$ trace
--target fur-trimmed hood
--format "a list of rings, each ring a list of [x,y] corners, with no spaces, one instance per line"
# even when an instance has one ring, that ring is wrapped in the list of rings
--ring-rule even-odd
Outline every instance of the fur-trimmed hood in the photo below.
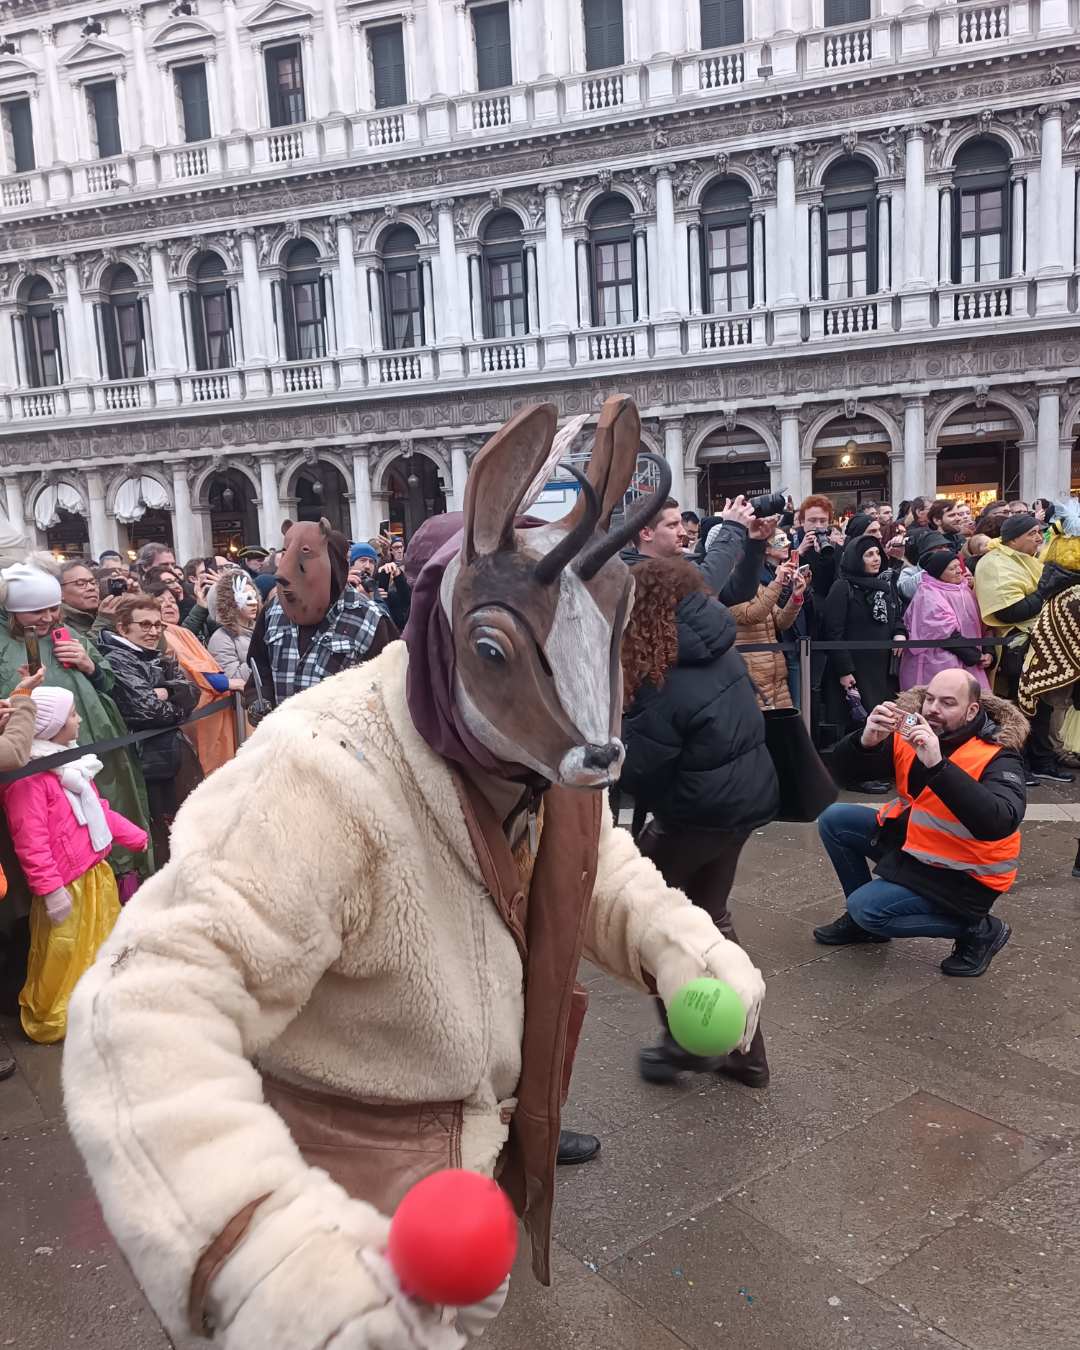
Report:
[[[1010,750],[1021,752],[1028,737],[1030,726],[1028,718],[1014,705],[1008,701],[984,691],[981,696],[981,705],[988,719],[982,738]],[[895,701],[898,707],[907,712],[920,712],[927,685],[913,686],[899,695]]]
[[[245,584],[255,590],[254,584],[247,572],[239,568],[229,568],[220,574],[208,596],[208,610],[211,619],[214,623],[232,633],[251,632],[253,625],[239,614],[236,596],[236,588],[238,584]]]

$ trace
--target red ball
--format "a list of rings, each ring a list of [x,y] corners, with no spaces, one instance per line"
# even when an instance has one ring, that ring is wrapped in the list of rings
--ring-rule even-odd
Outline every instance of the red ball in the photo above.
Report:
[[[430,1303],[461,1307],[482,1301],[495,1291],[508,1276],[517,1252],[517,1219],[508,1198],[492,1179],[460,1168],[436,1172],[410,1188],[392,1218],[388,1243],[388,1258],[406,1294]]]

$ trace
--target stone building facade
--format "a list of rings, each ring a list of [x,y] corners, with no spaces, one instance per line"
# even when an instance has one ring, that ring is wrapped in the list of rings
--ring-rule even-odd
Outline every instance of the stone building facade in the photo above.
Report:
[[[632,393],[642,410],[644,443],[668,456],[681,502],[707,509],[735,490],[823,490],[844,503],[945,491],[970,497],[1055,495],[1080,486],[1080,317],[1078,313],[1080,44],[1070,0],[924,4],[887,0],[163,0],[125,5],[94,0],[12,0],[0,6],[0,502],[42,544],[72,554],[169,537],[182,557],[278,537],[282,519],[328,516],[358,538],[388,522],[405,530],[459,500],[470,455],[525,401],[551,398],[564,416],[595,409],[611,391]]]

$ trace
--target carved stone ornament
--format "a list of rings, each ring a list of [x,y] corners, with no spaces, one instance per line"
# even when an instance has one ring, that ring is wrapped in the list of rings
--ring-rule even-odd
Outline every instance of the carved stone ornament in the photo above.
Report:
[[[642,172],[638,171],[630,175],[630,180],[641,202],[643,211],[651,211],[654,199],[654,189]]]
[[[904,173],[905,158],[904,140],[895,127],[889,127],[877,134],[886,158],[888,175],[893,176]]]
[[[302,451],[302,458],[304,463],[309,466],[314,466],[318,461],[318,455],[316,449],[311,446],[305,446]]]
[[[858,413],[858,400],[855,398],[848,398],[844,400],[843,407],[844,416],[849,421],[855,419]]]
[[[505,192],[503,196],[504,202],[515,206],[523,212],[531,228],[539,228],[544,219],[544,204],[542,196],[535,191],[527,189],[518,189]]]
[[[730,158],[728,152],[719,152],[715,157],[715,162],[718,173],[722,176],[726,176],[729,170]]]
[[[858,132],[853,129],[847,131],[840,136],[840,144],[844,154],[850,157],[855,153],[858,143]]]
[[[976,408],[981,409],[986,407],[989,397],[990,387],[988,383],[978,383],[974,386],[975,402]]]
[[[676,203],[685,206],[697,181],[701,171],[698,161],[690,161],[678,167],[673,180],[673,190]],[[726,167],[722,172],[726,172]]]
[[[1041,136],[1039,120],[1036,110],[1031,108],[1021,108],[1003,114],[1002,120],[1012,128],[1027,153],[1034,155],[1039,153]]]
[[[745,157],[746,166],[757,176],[763,192],[769,193],[775,190],[776,182],[776,170],[774,161],[772,157],[760,151],[755,150]]]
[[[947,144],[950,138],[958,128],[952,119],[946,118],[932,127],[933,142],[930,149],[929,162],[932,167],[936,167],[942,164]]]
[[[233,271],[239,271],[241,266],[240,253],[236,236],[228,231],[208,236],[205,241],[207,246],[217,252],[224,258],[227,268]]]
[[[467,207],[459,206],[453,213],[454,232],[457,239],[462,240],[466,239],[469,234],[469,223]]]
[[[726,408],[722,414],[722,423],[725,431],[730,433],[734,431],[737,425],[738,419],[737,409],[733,408]]]
[[[577,206],[584,188],[583,180],[578,180],[569,188],[563,200],[563,227],[570,227],[575,223],[577,212]]]
[[[601,187],[605,192],[610,190],[613,178],[612,169],[605,167],[599,170],[597,174],[598,181]]]
[[[1058,64],[1054,63],[1048,72],[1046,81],[1049,86],[1057,86],[1066,82],[1067,74],[1065,70]]]

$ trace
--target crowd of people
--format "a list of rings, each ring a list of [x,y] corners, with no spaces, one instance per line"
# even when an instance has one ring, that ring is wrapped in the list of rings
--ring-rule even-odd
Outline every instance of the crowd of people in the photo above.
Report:
[[[621,552],[636,578],[636,602],[623,644],[626,758],[620,788],[637,802],[638,848],[734,940],[727,904],[740,854],[751,832],[776,815],[776,779],[758,712],[799,707],[804,696],[798,639],[811,639],[812,729],[837,778],[881,796],[892,790],[894,724],[915,712],[921,728],[968,740],[978,718],[993,719],[987,743],[1009,742],[979,781],[983,795],[1021,764],[1023,783],[1070,780],[1080,757],[1079,675],[1045,631],[1077,617],[1080,580],[1080,525],[1075,504],[992,502],[976,518],[963,500],[918,498],[895,508],[871,500],[841,516],[828,497],[816,493],[800,503],[736,499],[705,519],[670,498]],[[241,693],[251,725],[295,693],[380,652],[406,628],[417,570],[399,537],[349,543],[323,523],[286,527],[282,547],[178,562],[166,543],[147,543],[129,564],[116,552],[57,564],[45,555],[18,555],[3,571],[0,686],[10,697],[4,764],[9,769],[65,747],[153,733],[57,768],[57,783],[83,775],[82,793],[108,802],[93,831],[72,796],[36,790],[55,781],[46,773],[20,779],[3,790],[13,851],[33,896],[30,969],[21,996],[24,1029],[37,1040],[63,1037],[65,1001],[80,970],[49,975],[47,928],[65,923],[91,874],[107,902],[80,905],[90,933],[169,857],[169,833],[179,805],[200,781],[234,756],[239,738],[232,696]],[[909,930],[920,908],[905,910],[907,929],[882,923],[882,904],[896,906],[896,887],[924,882],[935,865],[904,862],[890,880],[871,881],[865,856],[881,826],[866,808],[836,806],[822,816],[822,837],[850,901],[847,915],[816,933],[821,942],[880,940]],[[672,1041],[661,1006],[662,1040],[641,1053],[641,1074],[656,1083],[702,1065]],[[919,904],[937,910],[933,932],[958,936],[990,910],[972,900],[961,920],[933,886],[921,885]],[[761,1030],[748,1051],[711,1067],[756,1087],[769,1081]],[[1027,749],[1013,710],[1019,701],[1032,719]],[[1008,787],[1010,819],[1017,826],[1024,800]],[[1002,932],[989,924],[990,946]]]
[[[981,977],[1011,936],[994,907],[1016,880],[1029,785],[1070,781],[1080,746],[1080,503],[992,503],[975,516],[962,500],[867,501],[841,515],[828,497],[736,499],[704,519],[660,490],[616,513],[634,468],[640,425],[628,399],[606,404],[578,503],[563,523],[529,516],[529,488],[548,466],[555,410],[526,409],[487,445],[471,472],[463,511],[427,521],[411,540],[349,541],[323,521],[288,525],[280,548],[178,563],[165,544],[146,544],[130,567],[117,555],[64,563],[10,548],[0,572],[0,770],[12,848],[3,860],[24,873],[30,915],[21,1025],[36,1041],[79,1040],[64,1066],[73,1127],[113,1225],[155,1307],[193,1307],[200,1327],[229,1301],[232,1245],[276,1272],[307,1220],[358,1196],[370,1204],[340,1216],[350,1250],[376,1245],[399,1191],[394,1139],[407,1138],[412,1177],[421,1128],[431,1167],[452,1159],[499,1176],[526,1216],[540,1208],[537,1269],[545,1269],[551,1167],[594,1157],[600,1140],[562,1128],[560,1113],[583,1009],[572,986],[580,955],[655,997],[660,1037],[639,1052],[640,1076],[662,1086],[687,1073],[716,1073],[752,1090],[771,1081],[759,1011],[765,984],[738,942],[729,904],[740,857],[752,834],[777,818],[814,820],[847,904],[813,939],[833,947],[928,935],[951,941],[944,976]],[[163,1123],[157,1043],[182,1046],[192,1079],[181,1104],[219,1153],[256,1147],[268,1182],[253,1191],[243,1167],[216,1167],[199,1193],[206,1215],[157,1248],[139,1235],[159,1222],[142,1157],[139,1097]],[[671,1032],[668,1010],[678,989],[705,972],[730,983],[747,1014],[743,1039],[723,1056],[692,1055]],[[800,751],[830,785],[822,807],[794,816],[771,727],[803,728]],[[184,1180],[191,1119],[160,1127],[159,1167]],[[280,1117],[343,1188],[308,1195],[309,1172],[284,1146]],[[237,1296],[256,1340],[292,1308]],[[146,994],[165,973],[177,1029],[147,1022]],[[631,832],[609,816],[599,787],[634,799]],[[364,1099],[380,1102],[376,1170],[356,1159],[371,1143]],[[110,1054],[130,1059],[122,1103],[106,1082]],[[386,1302],[361,1281],[359,1319]],[[838,803],[835,784],[888,801]],[[247,1229],[270,1193],[282,1207]],[[266,726],[239,757],[236,742],[265,719]],[[478,882],[495,904],[475,909]]]

